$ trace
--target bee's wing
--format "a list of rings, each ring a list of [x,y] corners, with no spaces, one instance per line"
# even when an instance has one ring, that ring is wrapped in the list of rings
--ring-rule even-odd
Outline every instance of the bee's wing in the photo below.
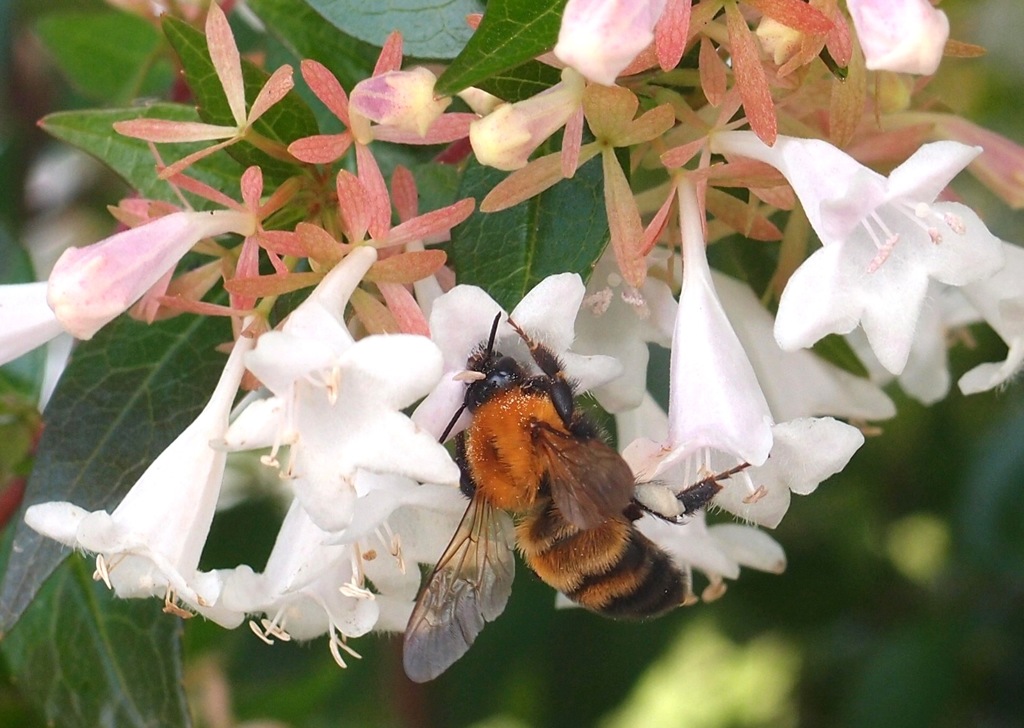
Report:
[[[495,620],[504,609],[509,596],[514,575],[514,555],[511,547],[513,534],[511,520],[507,514],[494,508],[480,497],[473,497],[454,536],[432,572],[418,598],[405,632],[403,654],[404,669],[409,678],[417,682],[425,682],[438,676],[466,652],[486,622]]]
[[[628,465],[616,451],[598,438],[583,439],[547,426],[538,426],[537,439],[546,458],[548,479],[553,500],[565,519],[579,529],[590,529],[608,519],[620,516],[631,500],[635,486],[634,476]]]

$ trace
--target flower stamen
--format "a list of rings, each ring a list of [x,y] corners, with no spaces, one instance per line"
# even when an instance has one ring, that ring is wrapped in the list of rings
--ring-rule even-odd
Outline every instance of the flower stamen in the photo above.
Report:
[[[680,603],[683,606],[692,606],[700,601],[692,589],[693,581],[692,567],[687,563],[682,570],[685,577],[685,591],[683,599]]]
[[[382,535],[379,528],[377,531],[378,538],[387,547],[389,552],[397,561],[398,568],[402,574],[406,573],[406,567],[402,550],[401,539],[399,535],[393,531],[386,520],[380,525],[384,532]]]
[[[105,559],[102,554],[97,554],[96,559],[96,568],[92,578],[95,580],[102,580],[106,587],[111,590],[113,589],[109,576],[109,570]]]
[[[362,566],[362,559],[358,549],[354,549],[351,556],[352,568],[352,576],[350,580],[339,587],[339,590],[342,595],[357,599],[371,600],[375,599],[375,594],[364,586],[365,575]]]
[[[255,635],[267,644],[272,645],[276,639],[286,642],[291,641],[291,636],[285,629],[284,624],[286,620],[286,616],[283,609],[280,609],[273,619],[262,618],[258,626],[254,620],[249,620],[249,626]]]
[[[335,365],[331,370],[324,384],[326,390],[329,403],[332,405],[336,404],[339,389],[341,372],[339,368]]]
[[[249,620],[248,624],[252,632],[260,639],[268,645],[274,645],[274,640],[267,636],[263,631],[260,626],[258,626],[254,620]]]
[[[743,498],[743,503],[749,505],[757,502],[769,494],[765,486],[761,485],[754,490],[750,494]]]
[[[176,594],[174,588],[168,587],[165,593],[163,612],[168,614],[172,614],[183,619],[190,619],[195,616],[194,614],[176,603]]]
[[[727,586],[723,579],[719,576],[713,575],[710,583],[702,592],[701,598],[706,602],[712,602],[722,597],[727,590]]]
[[[341,654],[342,650],[355,659],[362,659],[362,656],[347,644],[344,634],[340,633],[332,626],[330,630],[329,647],[330,653],[337,664],[344,669],[348,667]]]
[[[261,621],[265,634],[286,642],[291,640],[291,635],[286,631],[284,623],[284,617],[283,610],[278,612],[272,620],[262,619]]]
[[[948,212],[943,214],[942,218],[949,228],[958,235],[962,235],[966,234],[966,225],[962,217]]]
[[[872,273],[876,272],[886,261],[890,256],[895,246],[899,240],[899,235],[897,234],[886,239],[879,249],[878,252],[868,265],[867,272]]]

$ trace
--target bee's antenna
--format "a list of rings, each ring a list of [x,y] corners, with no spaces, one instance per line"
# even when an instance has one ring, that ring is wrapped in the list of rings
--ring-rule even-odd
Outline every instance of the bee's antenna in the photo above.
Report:
[[[455,414],[446,427],[439,439],[439,443],[444,443],[456,423],[466,408],[465,402],[458,409]]]
[[[495,342],[497,330],[499,325],[502,314],[500,311],[494,318],[490,332],[486,349],[487,356],[493,353],[493,347]]]
[[[720,480],[727,479],[731,476],[748,468],[751,467],[750,463],[744,462],[730,469],[711,476],[711,479],[716,481]]]
[[[488,357],[492,354],[498,328],[502,315],[500,311],[494,318],[490,331],[484,356]],[[439,442],[443,443],[466,408],[465,402],[458,408],[458,409],[440,437]],[[475,373],[470,370],[469,374]],[[479,378],[483,378],[482,374]]]

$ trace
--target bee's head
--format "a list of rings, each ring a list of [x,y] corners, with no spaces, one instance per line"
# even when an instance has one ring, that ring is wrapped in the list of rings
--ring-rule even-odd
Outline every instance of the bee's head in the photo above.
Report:
[[[504,390],[522,380],[525,375],[523,368],[513,357],[504,355],[494,349],[496,334],[501,316],[500,312],[494,319],[486,346],[481,347],[471,355],[467,363],[468,371],[479,372],[483,377],[471,382],[467,387],[465,406],[472,412],[498,392]]]
[[[467,388],[465,400],[466,407],[472,412],[488,400],[495,394],[513,386],[524,378],[524,372],[520,364],[512,357],[502,355],[498,352],[492,352],[481,362],[479,367],[471,365],[471,369],[484,375],[484,378],[471,382]]]
[[[502,314],[499,312],[494,319],[486,345],[482,345],[472,353],[467,362],[467,370],[458,377],[469,382],[463,402],[448,424],[440,438],[441,443],[445,440],[465,410],[475,411],[497,393],[509,388],[524,379],[527,375],[524,369],[513,357],[504,355],[494,349],[497,331]],[[469,373],[469,377],[461,376]]]

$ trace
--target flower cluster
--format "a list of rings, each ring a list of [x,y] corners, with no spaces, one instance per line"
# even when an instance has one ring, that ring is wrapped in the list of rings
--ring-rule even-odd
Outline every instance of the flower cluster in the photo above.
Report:
[[[528,361],[528,352],[510,320],[558,355],[569,378],[615,417],[618,447],[637,478],[641,503],[672,503],[687,486],[728,470],[711,515],[647,514],[636,525],[686,571],[705,575],[704,600],[719,596],[743,566],[778,573],[786,566],[782,549],[766,532],[785,517],[792,494],[805,495],[848,465],[873,423],[896,414],[883,386],[894,376],[907,393],[929,404],[948,392],[947,328],[986,321],[1009,345],[1006,362],[980,364],[958,382],[965,393],[986,391],[1009,381],[1024,363],[1024,252],[994,236],[976,214],[945,191],[965,167],[1007,201],[1021,200],[1022,148],[952,117],[866,95],[866,74],[934,74],[948,33],[946,17],[925,1],[848,2],[849,19],[835,3],[569,0],[553,54],[539,59],[561,68],[560,82],[531,97],[509,103],[472,88],[460,95],[471,112],[438,91],[437,68],[403,68],[402,38],[390,35],[372,74],[349,90],[321,62],[302,60],[300,76],[342,129],[283,141],[259,125],[292,92],[292,68],[277,68],[248,103],[239,52],[222,9],[212,3],[204,24],[210,59],[233,121],[227,124],[142,118],[117,122],[115,132],[151,145],[161,177],[181,203],[131,197],[114,210],[125,229],[93,245],[66,250],[45,281],[0,287],[0,362],[10,361],[64,332],[84,341],[124,312],[149,322],[180,314],[228,317],[234,334],[224,373],[200,416],[152,463],[121,503],[92,512],[63,500],[31,504],[24,519],[38,533],[95,555],[97,576],[122,597],[163,596],[167,611],[234,627],[246,621],[266,642],[325,635],[339,665],[356,652],[346,642],[371,630],[403,630],[420,585],[420,568],[437,560],[465,508],[458,465],[439,438],[464,398],[466,360],[487,338],[497,315],[496,349]],[[482,287],[465,284],[443,245],[460,223],[536,199],[600,156],[609,247],[572,270],[548,271],[508,312]],[[201,571],[199,563],[224,487],[228,456],[255,458],[277,478],[285,516],[266,566]],[[444,162],[475,161],[511,173],[478,202],[468,197],[420,214],[415,175],[382,152],[388,145],[444,145]],[[779,253],[762,289],[712,268],[708,251],[740,236]],[[221,189],[192,172],[203,160],[245,147],[293,170],[285,180],[252,164]],[[651,345],[671,350],[664,410],[646,388]],[[810,349],[825,338],[873,373],[869,379]],[[164,165],[158,144],[214,142]],[[699,49],[692,74],[676,70],[688,48]],[[511,276],[495,250],[492,283]],[[278,313],[296,291],[304,294],[283,318]],[[556,152],[544,146],[561,131]]]

